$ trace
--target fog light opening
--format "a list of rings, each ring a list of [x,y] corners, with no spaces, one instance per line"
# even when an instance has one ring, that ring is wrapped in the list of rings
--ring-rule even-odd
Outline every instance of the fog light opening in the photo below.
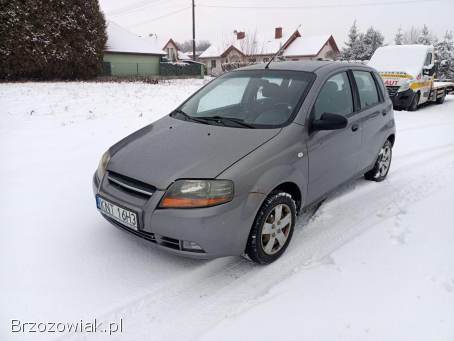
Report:
[[[199,252],[204,252],[200,245],[199,246],[196,242],[190,241],[182,241],[182,248],[184,251]]]

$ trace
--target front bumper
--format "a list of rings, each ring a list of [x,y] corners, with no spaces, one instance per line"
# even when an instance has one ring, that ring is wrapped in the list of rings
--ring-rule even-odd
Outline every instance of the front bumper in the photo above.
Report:
[[[408,90],[400,92],[395,92],[395,93],[392,97],[392,93],[390,91],[390,97],[393,103],[393,105],[394,109],[399,110],[405,110],[409,108],[412,102],[414,97],[416,94],[412,89],[408,89]]]
[[[112,224],[151,242],[158,247],[169,252],[193,258],[208,259],[226,256],[240,255],[244,253],[248,236],[256,214],[266,195],[254,192],[244,196],[235,196],[231,202],[213,207],[192,209],[161,209],[157,207],[165,191],[157,190],[148,198],[123,191],[109,181],[106,175],[100,183],[95,173],[93,180],[93,190],[95,195],[99,195],[108,200],[138,213],[139,229],[135,231],[103,215]],[[188,251],[183,248],[183,241],[194,242],[201,247],[203,251]]]

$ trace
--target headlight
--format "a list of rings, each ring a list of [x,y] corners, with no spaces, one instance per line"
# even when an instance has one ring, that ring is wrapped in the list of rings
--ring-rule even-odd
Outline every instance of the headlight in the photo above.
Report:
[[[159,206],[162,208],[196,208],[213,206],[225,203],[232,200],[234,191],[233,186],[233,182],[229,180],[179,180],[174,182],[166,192]]]
[[[398,90],[398,92],[400,92],[407,91],[410,87],[410,82],[407,80],[403,82],[400,86]]]
[[[97,175],[99,180],[101,181],[103,178],[106,172],[106,169],[111,157],[109,151],[106,151],[102,156],[97,169]]]

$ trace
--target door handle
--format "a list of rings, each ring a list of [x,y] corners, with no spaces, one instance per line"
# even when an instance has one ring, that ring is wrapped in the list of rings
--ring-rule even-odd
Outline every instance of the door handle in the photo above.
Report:
[[[377,117],[380,113],[379,111],[376,111],[373,113],[372,114],[370,117],[373,118]]]
[[[351,128],[351,129],[353,132],[357,131],[359,127],[358,124],[353,124]]]

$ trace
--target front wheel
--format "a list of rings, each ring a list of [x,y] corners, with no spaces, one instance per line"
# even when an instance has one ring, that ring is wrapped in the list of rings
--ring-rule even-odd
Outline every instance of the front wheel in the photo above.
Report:
[[[392,146],[391,141],[387,140],[380,150],[377,159],[373,168],[368,172],[364,174],[365,179],[373,181],[379,182],[383,181],[386,177],[389,171],[391,163],[392,157]]]
[[[408,111],[416,111],[418,108],[420,98],[420,94],[418,93],[417,92],[414,96],[412,101],[408,109]]]
[[[250,259],[259,264],[268,264],[279,258],[285,251],[292,237],[293,232],[296,219],[296,206],[295,202],[289,194],[284,192],[273,192],[266,200],[258,212],[250,233],[246,249],[246,253]]]
[[[446,96],[446,89],[443,94],[444,95],[436,99],[436,104],[443,104],[445,100]]]

